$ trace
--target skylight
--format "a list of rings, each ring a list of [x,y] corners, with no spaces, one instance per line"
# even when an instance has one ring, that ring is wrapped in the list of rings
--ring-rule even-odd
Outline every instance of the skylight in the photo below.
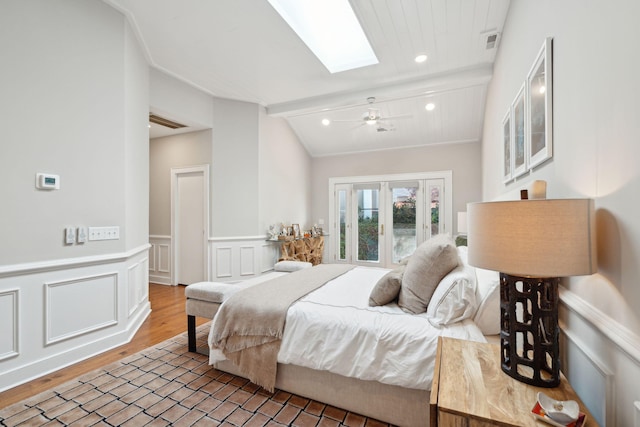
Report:
[[[290,0],[268,0],[271,5],[282,17],[330,72],[335,73],[371,65],[377,64],[378,60],[363,31],[348,0],[332,0],[312,1]]]

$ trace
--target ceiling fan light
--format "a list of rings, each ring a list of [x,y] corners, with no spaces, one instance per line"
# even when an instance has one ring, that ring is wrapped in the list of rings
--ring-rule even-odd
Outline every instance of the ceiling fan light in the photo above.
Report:
[[[426,54],[420,54],[416,56],[415,59],[414,59],[416,63],[422,63],[426,62],[427,58],[428,58]]]
[[[428,111],[433,111],[435,108],[435,104],[433,103],[428,103],[425,105],[425,109]]]
[[[377,119],[375,118],[369,118],[366,120],[366,124],[369,125],[375,125],[377,123]]]

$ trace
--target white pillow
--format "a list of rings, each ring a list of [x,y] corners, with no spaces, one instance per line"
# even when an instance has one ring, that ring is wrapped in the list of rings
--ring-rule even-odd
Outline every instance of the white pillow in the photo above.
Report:
[[[437,286],[427,308],[427,317],[430,323],[435,326],[447,325],[453,323],[472,317],[476,312],[477,307],[476,290],[476,281],[474,268],[466,264],[466,253],[461,254],[459,249],[459,255],[462,262],[442,279]]]
[[[275,264],[274,269],[275,271],[286,272],[292,272],[306,268],[312,267],[312,263],[308,262],[298,261],[284,260],[286,261],[280,261]]]
[[[498,272],[476,268],[477,292],[477,300],[479,304],[478,308],[474,317],[474,321],[480,329],[484,335],[494,335],[500,333],[500,278]]]

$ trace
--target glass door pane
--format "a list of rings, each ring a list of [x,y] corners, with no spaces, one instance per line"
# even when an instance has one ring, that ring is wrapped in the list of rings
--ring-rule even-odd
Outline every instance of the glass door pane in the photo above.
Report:
[[[429,235],[426,237],[429,238],[437,235],[442,232],[444,225],[441,220],[443,217],[443,206],[442,202],[443,198],[443,189],[444,183],[440,180],[429,180],[427,183],[427,196],[429,199],[430,217],[428,231]]]
[[[417,226],[417,202],[418,186],[409,187],[391,188],[392,200],[392,226],[391,235],[392,239],[391,246],[391,262],[397,264],[402,259],[410,255],[414,252],[418,245]]]
[[[338,260],[343,261],[347,260],[347,218],[348,213],[347,202],[347,190],[338,190],[337,193],[338,217],[339,217],[338,232],[339,236],[338,243]]]
[[[358,223],[357,232],[357,261],[370,261],[377,262],[380,260],[379,253],[380,242],[379,235],[379,189],[358,189],[356,194],[357,200],[357,219]]]

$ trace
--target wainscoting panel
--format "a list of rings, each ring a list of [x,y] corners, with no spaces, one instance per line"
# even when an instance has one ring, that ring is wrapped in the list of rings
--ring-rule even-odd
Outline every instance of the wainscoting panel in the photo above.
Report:
[[[141,305],[148,300],[148,279],[149,275],[148,258],[144,258],[144,259],[128,268],[128,280],[127,284],[128,290],[128,317],[132,316]]]
[[[10,289],[0,293],[0,325],[3,325],[0,329],[0,360],[2,360],[19,355],[19,289]]]
[[[148,275],[150,246],[146,244],[123,252],[22,264],[0,266],[0,392],[116,347],[129,341],[150,313],[150,304],[148,300]]]
[[[261,246],[260,258],[261,260],[261,273],[264,273],[273,269],[276,262],[280,255],[280,249],[279,245],[269,242],[263,242]]]
[[[591,354],[585,343],[571,333],[566,330],[563,332],[566,339],[563,350],[564,360],[562,364],[565,368],[564,373],[571,381],[572,386],[577,389],[594,391],[581,398],[601,425],[615,425],[615,408],[613,398],[615,392],[614,385],[614,376],[595,355]]]
[[[149,238],[150,247],[149,254],[148,280],[154,283],[170,285],[172,273],[171,270],[171,236],[151,235]]]
[[[164,273],[171,273],[171,246],[168,244],[159,244],[158,247],[158,271]]]
[[[108,274],[92,276],[76,279],[50,283],[45,283],[45,314],[46,336],[45,346],[97,330],[117,323],[118,318],[117,307],[118,298],[117,293],[118,283],[117,272]]]
[[[264,236],[248,236],[245,237],[210,238],[208,247],[209,269],[207,280],[211,281],[232,282],[243,280],[271,271],[280,254],[280,244],[266,241]],[[149,280],[153,283],[157,283],[170,285],[172,276],[170,259],[171,249],[171,236],[166,236],[153,235],[149,237],[151,248],[149,252]]]
[[[215,262],[215,272],[214,276],[216,279],[225,278],[231,278],[233,275],[233,264],[232,247],[219,247],[215,248],[215,255],[216,253]]]
[[[256,274],[256,266],[255,262],[256,258],[255,256],[256,248],[253,246],[242,246],[239,248],[240,252],[240,276],[251,276]]]
[[[155,271],[156,269],[156,251],[157,247],[155,245],[151,245],[149,249],[148,256],[149,254],[148,260],[149,258],[149,271]]]
[[[575,390],[588,407],[596,421],[603,427],[628,426],[634,425],[635,410],[634,403],[640,399],[640,337],[637,332],[629,330],[572,292],[561,287],[560,292],[560,326],[562,331],[561,350],[562,370]]]
[[[209,253],[213,255],[211,262],[211,272],[210,276],[212,281],[222,281],[231,282],[245,280],[251,277],[257,276],[273,269],[279,246],[265,241],[265,236],[249,236],[244,237],[214,238],[210,239],[210,248]]]

